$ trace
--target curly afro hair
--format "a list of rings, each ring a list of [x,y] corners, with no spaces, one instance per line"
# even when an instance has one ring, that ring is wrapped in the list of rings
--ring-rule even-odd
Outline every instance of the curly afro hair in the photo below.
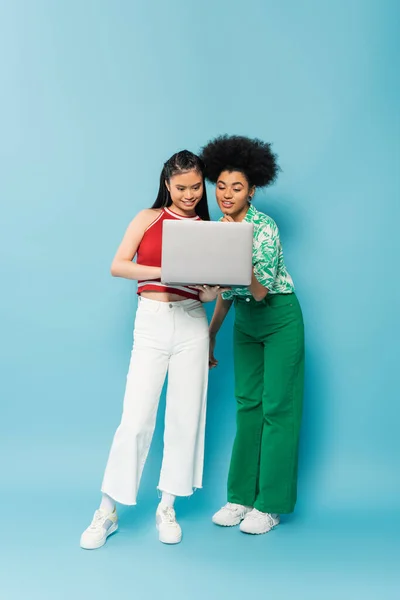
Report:
[[[224,135],[216,138],[203,147],[201,151],[201,158],[205,164],[205,176],[211,182],[216,183],[222,171],[238,171],[243,173],[248,181],[250,186],[264,187],[274,182],[280,169],[277,163],[277,157],[271,150],[271,145],[260,140],[241,136],[230,136]]]

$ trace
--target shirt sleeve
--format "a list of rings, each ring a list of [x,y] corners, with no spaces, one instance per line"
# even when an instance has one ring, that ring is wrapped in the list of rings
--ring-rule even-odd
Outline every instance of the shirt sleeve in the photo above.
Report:
[[[279,233],[277,227],[273,227],[269,224],[263,225],[258,234],[257,247],[253,263],[254,274],[258,282],[264,287],[268,289],[272,287],[276,279],[280,250],[280,244]]]
[[[234,295],[233,291],[226,291],[221,294],[223,300],[232,300],[234,296]]]

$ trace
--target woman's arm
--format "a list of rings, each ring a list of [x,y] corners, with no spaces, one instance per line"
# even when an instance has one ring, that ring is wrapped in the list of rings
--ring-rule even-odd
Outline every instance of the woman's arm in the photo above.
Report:
[[[128,227],[111,265],[111,272],[112,276],[125,278],[133,280],[146,279],[157,279],[161,277],[161,268],[141,265],[132,262],[137,252],[140,243],[147,228],[155,219],[157,215],[155,211],[151,209],[147,209],[140,212],[133,220]]]
[[[228,313],[233,302],[233,299],[225,300],[219,294],[216,304],[211,322],[209,328],[210,337],[215,337],[220,329]]]
[[[252,274],[252,280],[249,289],[254,299],[259,302],[263,300],[266,296],[268,293],[268,289],[262,285],[260,284],[255,275],[253,269]]]
[[[214,352],[216,340],[216,336],[222,325],[228,313],[233,302],[234,299],[224,300],[220,294],[217,299],[216,305],[212,319],[209,327],[210,339],[209,362],[210,368],[216,367],[218,363],[214,355]]]

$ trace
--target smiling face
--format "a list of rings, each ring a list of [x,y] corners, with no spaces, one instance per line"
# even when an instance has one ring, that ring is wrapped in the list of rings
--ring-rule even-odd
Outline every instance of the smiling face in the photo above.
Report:
[[[219,177],[216,186],[216,197],[220,210],[226,215],[230,216],[236,221],[242,221],[246,215],[249,205],[255,191],[255,187],[250,185],[244,174],[238,171],[222,171]]]
[[[178,214],[185,216],[195,216],[195,208],[202,198],[204,191],[204,183],[202,174],[195,170],[191,170],[184,173],[173,175],[169,180],[165,182],[167,188],[170,194],[172,202],[172,210]]]

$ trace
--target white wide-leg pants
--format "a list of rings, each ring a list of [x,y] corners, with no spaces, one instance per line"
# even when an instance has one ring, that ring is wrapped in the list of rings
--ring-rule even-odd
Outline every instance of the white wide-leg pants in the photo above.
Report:
[[[142,473],[153,435],[160,395],[168,371],[168,382],[165,419],[163,459],[158,489],[177,496],[190,496],[194,489],[202,487],[209,347],[208,322],[202,303],[194,300],[167,303],[140,298],[135,321],[134,339],[124,400],[122,420],[115,434],[103,480],[102,491],[119,503],[130,505],[136,504],[137,494]]]

